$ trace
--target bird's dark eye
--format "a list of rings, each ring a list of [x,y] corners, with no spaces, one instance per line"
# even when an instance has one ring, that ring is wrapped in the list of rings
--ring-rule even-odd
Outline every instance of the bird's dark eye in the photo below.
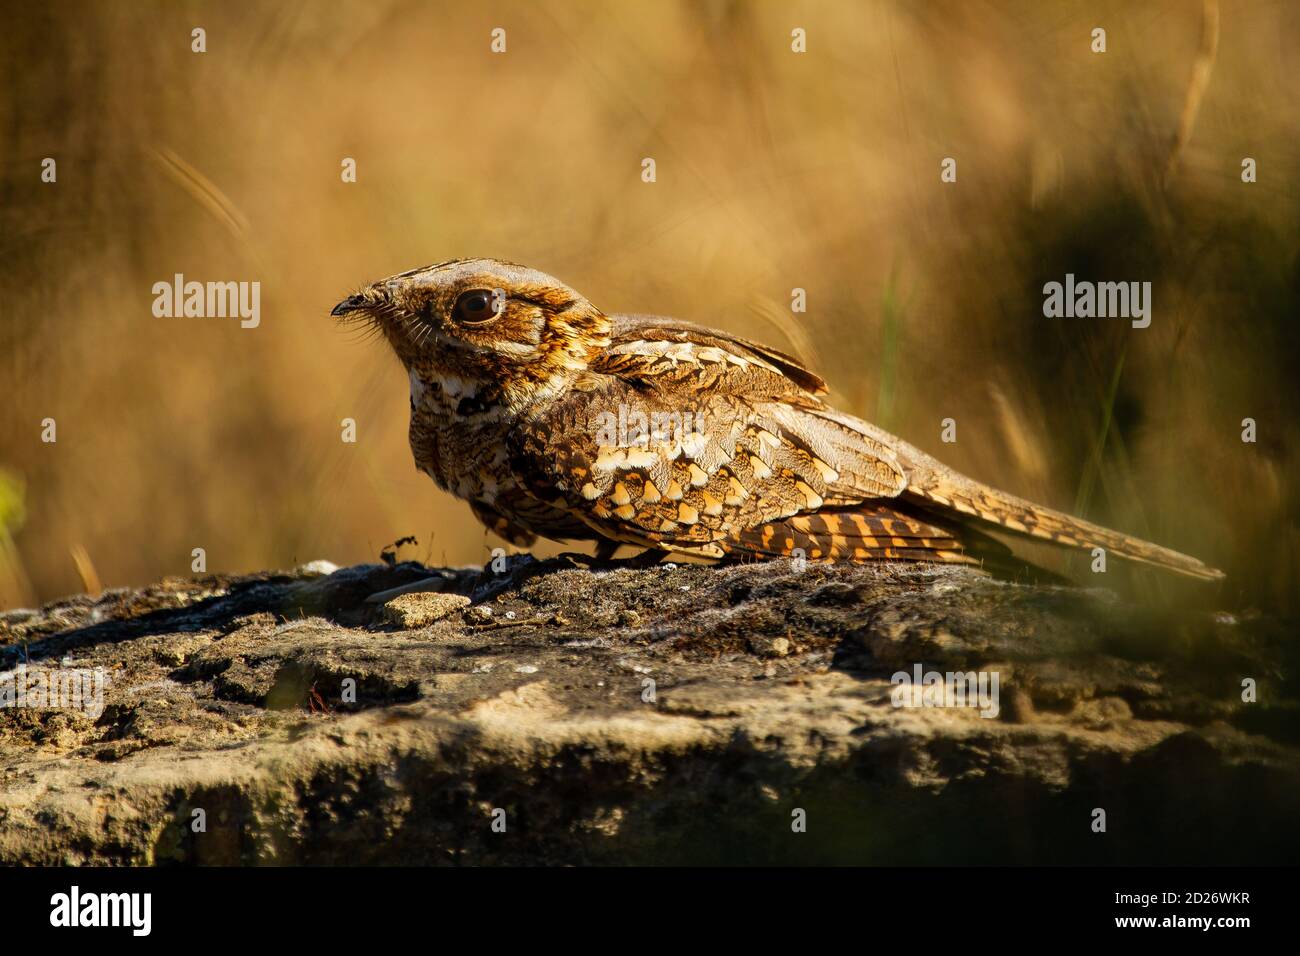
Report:
[[[496,318],[500,312],[504,297],[491,290],[476,289],[464,292],[458,298],[453,308],[453,318],[458,322],[469,325],[482,324]]]

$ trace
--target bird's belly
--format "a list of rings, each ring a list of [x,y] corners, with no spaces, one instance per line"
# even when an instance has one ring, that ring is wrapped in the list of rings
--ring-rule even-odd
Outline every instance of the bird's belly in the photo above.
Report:
[[[520,489],[499,496],[493,507],[514,524],[541,537],[553,540],[584,540],[600,537],[589,525],[567,512]]]

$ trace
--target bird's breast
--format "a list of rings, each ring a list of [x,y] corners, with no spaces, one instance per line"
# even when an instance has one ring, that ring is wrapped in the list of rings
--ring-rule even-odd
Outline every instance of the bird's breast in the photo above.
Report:
[[[411,414],[409,438],[416,467],[430,476],[439,486],[463,499],[492,504],[501,493],[513,484],[507,464],[510,417],[505,406],[481,383],[452,376],[431,377],[419,375],[413,371],[411,375]]]

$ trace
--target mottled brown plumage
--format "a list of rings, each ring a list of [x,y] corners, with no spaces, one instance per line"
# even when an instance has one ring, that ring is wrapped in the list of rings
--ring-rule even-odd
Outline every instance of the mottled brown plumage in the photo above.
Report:
[[[720,331],[650,315],[607,315],[562,282],[534,270],[488,259],[443,262],[381,280],[338,304],[333,314],[366,321],[381,330],[408,371],[411,388],[410,440],[416,464],[442,487],[467,500],[478,518],[508,541],[527,546],[537,537],[633,545],[713,558],[731,555],[802,555],[811,560],[898,560],[974,562],[998,547],[975,528],[983,524],[1073,547],[1096,548],[1203,579],[1223,576],[1194,558],[1042,507],[962,476],[897,437],[826,405],[824,381],[783,352]]]

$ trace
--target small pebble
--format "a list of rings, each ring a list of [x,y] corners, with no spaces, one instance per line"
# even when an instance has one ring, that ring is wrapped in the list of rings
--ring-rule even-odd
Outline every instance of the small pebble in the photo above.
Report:
[[[405,628],[421,628],[444,618],[469,604],[469,599],[463,595],[422,592],[403,595],[397,597],[383,605],[383,616],[389,622]]]
[[[771,637],[763,635],[749,637],[748,644],[752,652],[767,657],[786,657],[791,651],[791,642],[785,637]]]

